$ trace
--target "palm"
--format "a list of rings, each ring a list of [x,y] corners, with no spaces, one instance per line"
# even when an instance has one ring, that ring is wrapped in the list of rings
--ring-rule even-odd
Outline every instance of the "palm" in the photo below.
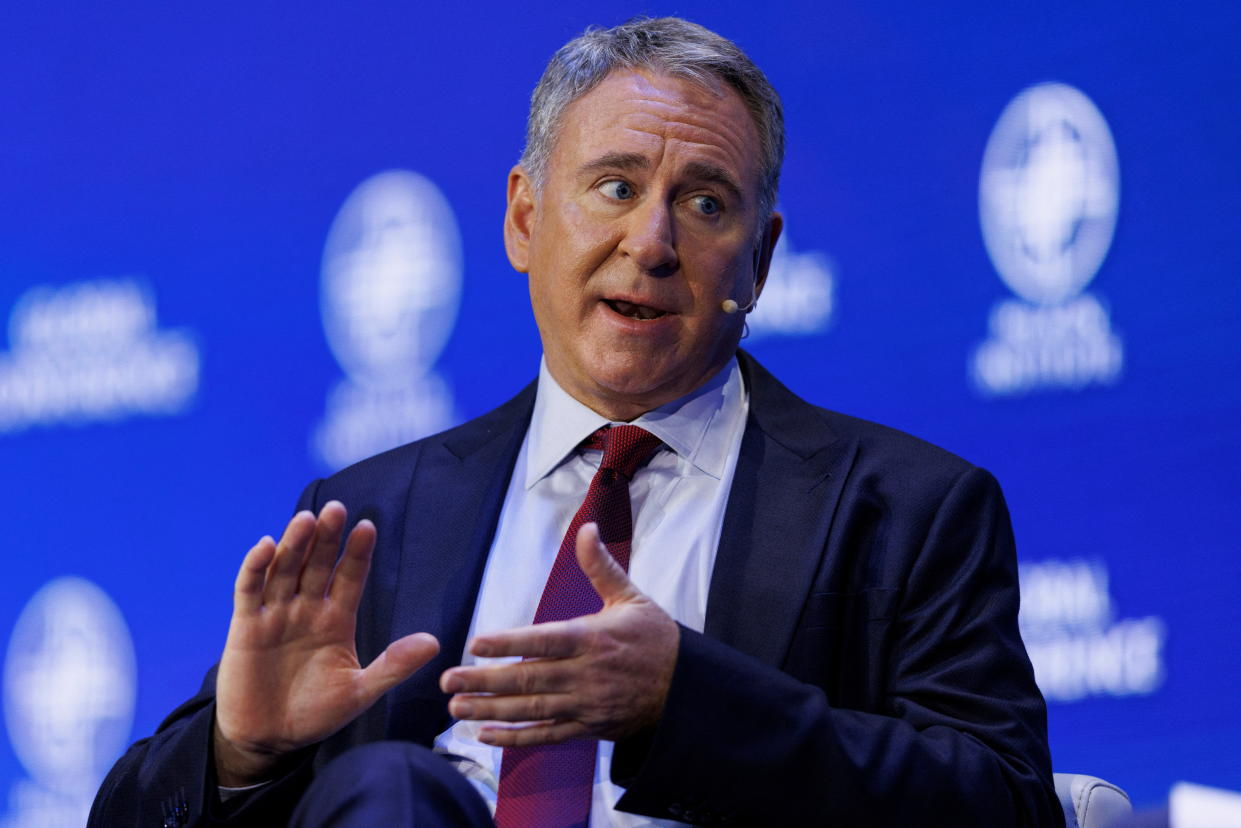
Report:
[[[421,633],[395,642],[368,667],[359,665],[354,640],[357,607],[367,573],[376,533],[370,523],[362,520],[351,532],[338,564],[335,560],[345,522],[345,510],[339,503],[328,503],[317,518],[306,512],[293,517],[279,545],[265,537],[247,555],[237,579],[233,617],[217,677],[217,746],[223,749],[224,761],[237,776],[260,772],[283,755],[328,737],[368,708],[381,694],[428,661],[439,648],[432,637]]]

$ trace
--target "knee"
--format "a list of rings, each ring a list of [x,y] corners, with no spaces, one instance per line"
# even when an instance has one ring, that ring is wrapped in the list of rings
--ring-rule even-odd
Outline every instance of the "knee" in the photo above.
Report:
[[[406,742],[387,741],[371,743],[350,749],[330,761],[317,772],[298,809],[302,816],[314,814],[317,818],[294,823],[310,825],[319,824],[492,825],[488,808],[469,783],[443,759],[422,745]]]
[[[415,743],[395,741],[380,741],[366,744],[352,748],[332,759],[316,773],[316,780],[330,778],[355,781],[361,784],[385,784],[408,778],[411,770],[424,772],[436,777],[437,771],[445,769],[452,773],[452,768],[440,768],[447,764],[427,748]]]

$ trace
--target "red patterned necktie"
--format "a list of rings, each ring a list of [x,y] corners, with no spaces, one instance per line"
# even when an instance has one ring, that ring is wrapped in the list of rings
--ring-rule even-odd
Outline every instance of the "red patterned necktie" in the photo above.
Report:
[[[576,537],[582,524],[597,522],[601,538],[615,559],[627,572],[631,548],[632,518],[628,484],[636,471],[663,442],[638,426],[601,427],[582,443],[583,448],[603,449],[604,455],[582,504],[571,521],[552,568],[534,618],[534,623],[564,620],[600,611],[603,603],[576,560]],[[495,818],[498,828],[585,828],[589,821],[598,740],[578,739],[558,744],[504,749]]]

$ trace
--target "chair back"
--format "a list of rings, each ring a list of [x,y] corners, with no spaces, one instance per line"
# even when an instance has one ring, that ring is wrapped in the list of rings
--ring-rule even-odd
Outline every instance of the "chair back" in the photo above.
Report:
[[[1107,828],[1118,820],[1132,813],[1132,807],[1128,796],[1122,789],[1100,778],[1083,774],[1053,773],[1055,788],[1063,810],[1067,828]]]

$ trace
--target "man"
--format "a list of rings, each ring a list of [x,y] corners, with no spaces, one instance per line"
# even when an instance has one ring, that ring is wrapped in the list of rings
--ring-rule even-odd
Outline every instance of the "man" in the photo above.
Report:
[[[201,692],[122,758],[103,785],[92,817],[97,824],[281,824],[489,824],[508,826],[698,824],[1059,825],[1046,744],[1045,711],[1017,631],[1015,562],[1008,519],[998,487],[987,473],[913,438],[805,404],[737,348],[782,225],[773,208],[783,147],[781,105],[763,75],[733,44],[692,23],[641,19],[573,40],[555,55],[533,97],[526,152],[509,177],[504,243],[513,266],[527,275],[545,358],[536,386],[476,421],[361,463],[307,489],[279,544],[265,537],[244,557],[225,653]]]

